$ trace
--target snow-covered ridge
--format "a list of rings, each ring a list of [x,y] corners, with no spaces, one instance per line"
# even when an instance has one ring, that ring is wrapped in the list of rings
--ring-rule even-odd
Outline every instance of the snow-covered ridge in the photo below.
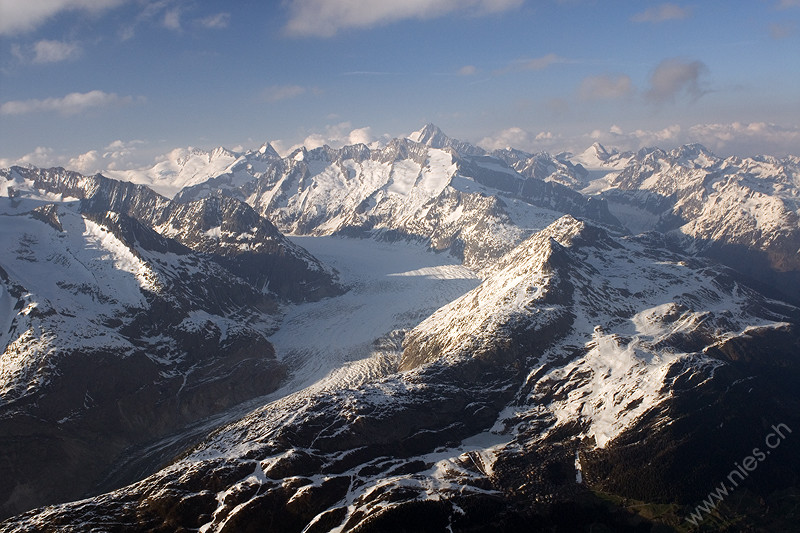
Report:
[[[144,183],[182,203],[220,194],[245,201],[285,233],[303,235],[356,234],[429,241],[433,250],[449,250],[470,266],[480,267],[497,258],[531,233],[556,219],[562,211],[610,224],[617,224],[600,202],[593,202],[561,185],[579,180],[573,175],[581,170],[570,163],[541,154],[534,156],[515,151],[515,165],[470,144],[450,138],[430,123],[410,139],[393,139],[381,147],[359,144],[336,149],[325,146],[311,150],[301,148],[281,159],[268,143],[253,152],[235,153],[221,148],[208,153],[194,149],[176,150],[151,169],[113,173],[113,177]],[[454,210],[441,208],[445,204],[458,207]],[[504,198],[498,203],[484,197]]]
[[[286,239],[271,222],[257,213],[248,205],[237,199],[229,197],[205,197],[193,202],[181,203],[168,200],[146,187],[110,179],[99,175],[90,177],[59,169],[26,169],[15,167],[6,171],[0,171],[0,179],[8,189],[15,191],[15,202],[25,202],[24,198],[58,200],[64,197],[79,199],[81,212],[101,214],[110,211],[132,217],[165,237],[175,240],[193,250],[210,254],[223,265],[261,290],[269,286],[270,290],[282,297],[293,299],[316,298],[342,291],[335,281],[335,274],[306,252]]]
[[[165,155],[162,161],[149,168],[122,170],[109,170],[104,173],[109,177],[144,185],[167,197],[171,198],[183,188],[200,183],[229,171],[231,167],[242,159],[242,155],[220,147],[208,152],[191,147],[187,149],[177,148]]]
[[[286,378],[288,366],[278,361],[267,337],[277,329],[281,301],[316,299],[343,291],[332,271],[283,235],[248,205],[233,198],[212,197],[185,204],[175,203],[140,185],[56,169],[13,168],[0,171],[0,185],[7,196],[0,198],[0,243],[9,253],[0,260],[0,431],[7,440],[7,451],[20,460],[0,467],[0,494],[13,495],[0,501],[0,514],[9,515],[45,503],[78,497],[110,476],[127,481],[141,466],[114,463],[122,456],[133,461],[163,461],[169,449],[136,448],[152,439],[164,438],[196,421],[275,390]],[[38,465],[59,461],[58,472],[43,474]],[[138,454],[156,454],[146,459]]]
[[[243,200],[274,222],[282,232],[299,235],[371,235],[389,239],[406,238],[427,241],[434,250],[447,250],[463,259],[466,265],[481,268],[515,245],[522,239],[556,219],[562,211],[613,225],[617,223],[600,202],[589,200],[555,180],[543,181],[539,175],[522,175],[502,159],[486,155],[485,151],[449,138],[431,124],[419,134],[407,139],[394,139],[378,149],[361,144],[335,149],[325,146],[313,150],[299,149],[283,159],[272,159],[259,165],[239,163],[230,173],[182,191],[175,199],[182,202],[218,193]],[[570,172],[569,164],[558,162],[559,169]]]
[[[508,362],[508,358],[528,357],[537,360],[530,375],[541,383],[539,392],[531,392],[531,402],[540,406],[537,395],[546,393],[545,383],[559,383],[568,392],[563,400],[550,404],[556,426],[583,421],[586,433],[602,448],[648,409],[669,398],[666,378],[670,368],[679,361],[693,361],[714,366],[720,362],[705,360],[699,353],[702,347],[683,340],[698,337],[724,339],[743,334],[749,327],[785,328],[785,318],[769,308],[769,304],[751,291],[699,261],[691,261],[666,251],[657,239],[612,239],[604,230],[566,216],[537,233],[506,255],[479,287],[443,307],[407,335],[401,368],[410,369],[445,357],[455,362],[461,359],[488,357]],[[581,355],[565,365],[541,374],[553,360],[563,359],[564,346],[574,346]],[[535,353],[541,337],[557,342],[558,347]],[[584,378],[566,386],[577,373]]]
[[[613,225],[615,215],[634,233],[655,229],[665,231],[678,229],[693,239],[690,250],[712,253],[715,245],[742,247],[767,256],[767,264],[780,271],[797,270],[798,173],[797,158],[719,158],[700,145],[688,145],[669,151],[652,148],[624,154],[596,143],[580,154],[530,154],[509,148],[491,153],[448,136],[430,123],[407,138],[390,140],[384,147],[371,147],[361,144],[335,149],[325,146],[312,150],[302,148],[282,159],[268,144],[249,152],[236,153],[221,148],[208,152],[193,149],[177,150],[145,173],[148,179],[116,174],[121,178],[148,183],[167,183],[171,190],[161,189],[182,202],[222,193],[245,201],[286,233],[308,235],[388,233],[390,237],[430,239],[435,250],[447,248],[458,255],[467,248],[465,263],[476,267],[485,264],[489,246],[474,234],[459,235],[445,228],[454,222],[472,227],[488,213],[456,211],[437,214],[436,204],[454,204],[452,188],[463,194],[521,198],[539,210],[524,219],[538,219],[542,209],[552,209],[557,215],[529,229],[539,230],[563,212]],[[520,224],[511,216],[511,225],[499,218],[490,241],[507,251],[531,233],[514,227]],[[469,190],[458,186],[466,178],[479,183]],[[584,196],[569,196],[579,190],[593,199],[588,204]],[[550,183],[552,190],[544,192],[542,181]]]
[[[642,150],[633,156],[625,168],[607,178],[604,189],[600,195],[608,201],[609,209],[634,232],[647,229],[654,229],[681,237],[681,245],[689,251],[711,256],[761,282],[773,286],[781,297],[800,303],[800,293],[796,288],[800,279],[800,169],[797,158],[756,157],[752,158],[719,158],[700,145],[687,145],[668,152],[657,149]]]

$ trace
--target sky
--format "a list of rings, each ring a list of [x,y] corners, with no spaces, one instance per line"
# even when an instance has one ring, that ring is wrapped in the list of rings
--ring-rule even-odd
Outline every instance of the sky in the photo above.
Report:
[[[632,0],[201,0],[0,0],[0,168],[13,164],[58,165],[86,172],[150,165],[175,147],[254,149],[269,140],[283,154],[296,146],[340,145],[407,135],[432,122],[450,136],[491,149],[510,146],[531,152],[582,151],[596,141],[622,151],[653,145],[668,149],[689,142],[700,142],[719,155],[800,155],[800,0],[703,0],[667,2]]]

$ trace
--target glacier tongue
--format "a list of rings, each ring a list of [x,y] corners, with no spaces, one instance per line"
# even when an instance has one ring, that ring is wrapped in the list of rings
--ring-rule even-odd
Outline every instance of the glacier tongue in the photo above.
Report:
[[[349,289],[347,293],[336,298],[290,306],[286,309],[281,328],[270,339],[280,356],[295,368],[291,383],[277,394],[309,386],[324,377],[325,388],[355,386],[368,379],[374,379],[396,370],[398,346],[388,354],[380,350],[380,339],[415,326],[434,310],[475,287],[480,281],[475,273],[447,254],[431,254],[423,245],[412,243],[389,243],[372,240],[335,237],[292,237],[293,241],[339,272],[340,279]],[[377,353],[391,359],[372,360],[371,356]]]

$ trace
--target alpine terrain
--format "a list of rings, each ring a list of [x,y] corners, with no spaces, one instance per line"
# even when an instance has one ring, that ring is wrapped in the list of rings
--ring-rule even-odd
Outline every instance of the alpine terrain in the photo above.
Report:
[[[510,148],[491,151],[452,138],[431,124],[408,136],[378,143],[296,150],[282,157],[267,143],[255,151],[178,149],[153,167],[86,176],[60,168],[13,167],[0,170],[0,348],[0,531],[386,532],[391,531],[786,531],[796,525],[800,478],[800,157],[721,158],[699,145],[624,153],[595,144],[583,153],[531,154]]]

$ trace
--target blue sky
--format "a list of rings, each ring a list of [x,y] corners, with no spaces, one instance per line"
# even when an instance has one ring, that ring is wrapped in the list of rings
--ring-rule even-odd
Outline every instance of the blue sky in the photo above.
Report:
[[[652,2],[631,0],[351,0],[222,1],[176,0],[0,0],[0,163],[61,164],[88,171],[146,163],[175,146],[252,148],[271,140],[280,151],[299,145],[339,144],[405,135],[432,121],[450,135],[490,148],[512,146],[531,151],[582,150],[596,140],[625,150],[654,145],[669,148],[685,142],[702,142],[720,154],[800,154],[800,0],[749,0]]]

